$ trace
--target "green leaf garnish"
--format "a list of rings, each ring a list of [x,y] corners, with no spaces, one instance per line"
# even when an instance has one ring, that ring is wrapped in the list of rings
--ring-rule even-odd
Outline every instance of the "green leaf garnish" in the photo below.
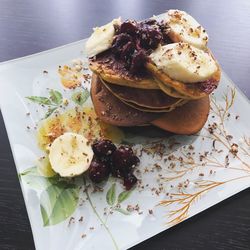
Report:
[[[115,204],[116,198],[116,185],[114,182],[111,187],[109,189],[106,195],[106,200],[109,205],[112,206]]]
[[[132,189],[128,191],[124,191],[119,194],[118,199],[118,203],[121,203],[127,199],[128,199],[133,190],[134,189]]]
[[[88,90],[85,89],[84,91],[80,91],[73,94],[71,98],[76,104],[81,105],[84,103],[85,103],[89,96],[90,95]]]
[[[62,94],[58,91],[57,90],[53,90],[51,89],[49,93],[50,94],[50,98],[52,102],[58,105],[62,103],[63,99]]]
[[[41,105],[52,105],[51,101],[47,97],[33,96],[30,96],[26,97],[27,99],[35,103],[37,103]]]

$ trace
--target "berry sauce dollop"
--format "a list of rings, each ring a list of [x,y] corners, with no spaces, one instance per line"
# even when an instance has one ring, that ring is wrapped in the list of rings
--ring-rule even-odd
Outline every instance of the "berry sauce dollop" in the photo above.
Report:
[[[137,178],[133,173],[134,169],[140,162],[139,158],[135,155],[131,147],[125,146],[120,146],[117,148],[110,140],[104,139],[93,142],[92,148],[94,153],[94,157],[90,165],[89,170],[89,177],[91,181],[95,183],[99,183],[107,179],[111,172],[114,177],[121,178],[126,189],[127,190],[131,189],[137,182]]]
[[[127,69],[130,73],[135,74],[143,74],[143,71],[145,71],[145,64],[148,59],[148,55],[161,44],[166,44],[170,42],[167,35],[168,31],[166,24],[160,23],[153,19],[150,19],[145,21],[137,22],[133,20],[128,20],[124,22],[119,26],[115,26],[116,34],[112,44],[112,52],[115,54],[116,58],[121,60],[124,62]]]

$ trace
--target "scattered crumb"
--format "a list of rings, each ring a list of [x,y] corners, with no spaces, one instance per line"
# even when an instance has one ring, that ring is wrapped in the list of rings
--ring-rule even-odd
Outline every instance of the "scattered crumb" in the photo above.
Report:
[[[68,228],[71,224],[75,223],[75,218],[74,217],[70,217],[68,224]]]
[[[235,156],[237,155],[238,151],[238,145],[235,143],[234,142],[231,146],[230,152]]]

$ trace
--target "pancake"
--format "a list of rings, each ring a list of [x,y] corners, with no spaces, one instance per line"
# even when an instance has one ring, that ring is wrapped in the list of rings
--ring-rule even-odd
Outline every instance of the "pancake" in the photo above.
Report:
[[[181,102],[183,100],[178,98],[174,98],[170,96],[165,94],[163,91],[159,90],[149,90],[143,89],[145,90],[135,88],[125,87],[120,86],[108,83],[102,79],[101,80],[107,89],[113,94],[121,100],[146,108],[159,110],[160,109],[167,109]]]
[[[103,85],[100,79],[97,75],[93,74],[92,76],[91,91],[91,96],[95,111],[100,120],[109,124],[117,126],[133,126],[144,125],[149,123],[153,120],[157,119],[160,115],[159,113],[155,113],[143,112],[130,107],[122,102],[116,97],[110,93],[108,89]]]
[[[171,112],[166,113],[159,118],[151,122],[154,125],[160,128],[168,131],[174,133],[178,134],[189,135],[194,134],[201,130],[205,123],[206,123],[207,119],[209,113],[210,105],[209,97],[207,96],[201,99],[189,101],[189,102],[182,106],[177,108]]]
[[[163,113],[172,111],[174,108],[175,107],[171,107],[162,109],[152,109],[138,105],[127,101],[121,99],[122,102],[127,105],[137,110],[144,111],[144,112]]]
[[[121,61],[118,60],[110,50],[109,50],[99,54],[95,57],[89,59],[89,68],[107,82],[119,85],[133,88],[150,89],[159,89],[158,85],[153,78],[150,73],[143,69],[143,74],[140,76],[134,76],[125,68],[125,64]]]
[[[130,106],[135,109],[146,112],[157,112],[161,113],[170,112],[175,109],[175,108],[185,104],[188,101],[186,100],[181,100],[177,103],[176,103],[171,106],[167,108],[159,109],[152,109],[138,105],[127,101],[121,100],[123,102],[127,105]]]
[[[158,85],[162,91],[166,94],[175,98],[190,99],[190,97],[184,95],[178,92],[173,88],[163,83],[158,80],[157,81]]]
[[[191,99],[199,99],[204,97],[208,95],[208,93],[204,92],[201,88],[199,83],[186,83],[171,79],[169,76],[160,69],[159,70],[153,62],[148,62],[146,65],[147,69],[151,72],[153,76],[161,82],[161,83],[173,88],[178,92],[190,98]],[[220,80],[221,73],[219,65],[217,64],[218,65],[218,69],[215,74],[211,77],[211,81],[215,84],[218,85],[218,84]]]

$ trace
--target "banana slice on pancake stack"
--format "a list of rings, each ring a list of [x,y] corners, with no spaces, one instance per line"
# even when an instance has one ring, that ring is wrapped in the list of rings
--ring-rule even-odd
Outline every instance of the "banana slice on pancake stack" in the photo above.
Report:
[[[176,10],[169,10],[165,14],[139,22],[129,20],[122,22],[120,17],[101,27],[96,28],[86,44],[86,51],[89,57],[89,66],[93,73],[91,89],[91,96],[97,114],[102,121],[116,126],[129,126],[154,125],[170,132],[181,134],[192,134],[198,132],[205,124],[209,111],[209,94],[218,86],[221,74],[219,65],[207,46],[208,36],[204,28],[191,16],[184,11]]]

